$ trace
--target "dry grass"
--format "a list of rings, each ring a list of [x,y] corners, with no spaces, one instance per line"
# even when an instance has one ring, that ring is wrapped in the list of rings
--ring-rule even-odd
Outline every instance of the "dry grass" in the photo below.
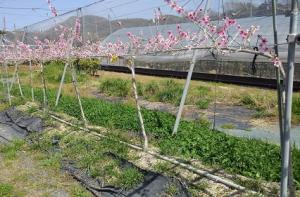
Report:
[[[12,186],[13,190],[6,196],[28,196],[33,197],[42,196],[40,197],[49,196],[56,196],[60,195],[69,196],[92,196],[84,190],[76,181],[66,174],[62,172],[58,169],[54,167],[45,165],[46,156],[38,152],[29,151],[26,147],[23,151],[18,151],[14,159],[10,159],[6,158],[3,154],[0,154],[0,183]]]

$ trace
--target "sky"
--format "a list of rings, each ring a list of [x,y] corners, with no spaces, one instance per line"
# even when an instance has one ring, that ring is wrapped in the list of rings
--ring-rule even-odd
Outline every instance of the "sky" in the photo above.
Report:
[[[160,7],[164,14],[176,14],[167,7],[163,0],[105,0],[102,2],[97,4],[84,9],[83,8],[83,13],[89,15],[97,15],[105,17],[109,16],[112,20],[122,18],[153,18],[153,8]],[[5,16],[6,24],[6,28],[12,30],[15,24],[17,29],[52,17],[46,0],[0,0],[0,28],[3,29],[3,19]],[[98,0],[52,0],[52,4],[57,8],[59,14],[62,14],[68,11],[79,8],[97,1]],[[183,5],[188,1],[186,7],[192,8],[197,6],[201,0],[178,0],[179,4]],[[211,5],[212,9],[217,9],[218,5],[221,0],[211,0]],[[260,2],[265,0],[251,0],[255,3]],[[243,2],[252,1],[250,0],[239,0]],[[224,0],[225,2],[231,0]]]

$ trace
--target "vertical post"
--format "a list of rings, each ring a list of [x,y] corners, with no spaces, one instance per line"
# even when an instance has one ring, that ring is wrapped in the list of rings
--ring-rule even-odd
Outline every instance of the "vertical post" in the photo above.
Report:
[[[84,122],[84,126],[86,127],[87,125],[87,121],[84,113],[83,108],[81,101],[79,90],[77,86],[76,71],[73,64],[72,63],[71,69],[72,67],[72,81],[74,88],[78,101],[81,113],[82,118]]]
[[[66,71],[67,71],[68,63],[65,63],[65,64],[64,68],[63,73],[60,84],[57,94],[56,98],[55,107],[57,106],[60,98],[61,92],[65,77]]]
[[[250,0],[250,17],[253,17],[253,0]]]
[[[196,63],[197,57],[197,50],[194,50],[193,53],[192,59],[190,65],[190,66],[187,77],[185,85],[182,96],[178,112],[176,118],[175,124],[173,130],[172,135],[175,135],[177,133],[181,117],[183,109],[187,95],[190,83],[192,76],[193,71]]]
[[[12,80],[11,79],[10,86],[10,91],[12,89],[13,85],[15,82],[17,74],[17,64],[15,61],[15,67]]]
[[[23,98],[24,97],[22,89],[20,79],[18,71],[16,75],[17,75],[17,81],[20,93],[20,96]]]
[[[7,91],[7,95],[10,107],[12,105],[10,91],[9,76],[7,63],[5,60],[4,64],[6,76],[6,81]]]
[[[112,34],[112,30],[111,19],[110,14],[108,14],[108,20],[109,24],[110,34]]]
[[[291,125],[292,103],[293,88],[294,72],[295,49],[295,40],[292,38],[295,37],[297,31],[298,7],[298,0],[292,0],[291,6],[290,29],[288,39],[289,43],[288,48],[288,65],[287,69],[286,88],[286,101],[285,105],[284,128],[284,144],[283,165],[281,171],[281,191],[280,196],[283,197],[287,197],[288,195],[288,183],[289,167],[293,167],[289,165],[290,155],[290,133]]]
[[[46,86],[46,82],[44,72],[44,65],[42,61],[41,66],[41,73],[43,88],[43,110],[45,114],[47,111],[47,97]]]
[[[4,63],[3,61],[1,68],[1,81],[4,89],[5,87],[5,82],[4,79],[5,81],[4,77],[5,79],[4,72],[5,74],[4,67]]]
[[[32,101],[33,103],[35,99],[34,96],[33,81],[32,66],[32,62],[30,59],[29,63],[30,75],[30,79],[31,93]]]
[[[278,106],[279,124],[280,132],[281,150],[281,155],[282,157],[283,149],[283,117],[282,119],[283,110],[282,101],[283,103],[282,94],[283,88],[282,86],[280,72],[280,68],[276,68],[277,89],[278,102]],[[274,47],[275,53],[278,58],[279,55],[278,49],[278,45],[277,26],[276,22],[277,8],[277,4],[276,0],[272,0],[272,4],[273,20],[274,41]]]
[[[137,85],[136,86],[135,70],[134,59],[130,59],[132,60],[129,60],[129,64],[128,64],[131,71],[132,77],[132,88],[133,86],[134,97],[136,104],[138,116],[141,128],[143,137],[144,139],[144,150],[147,150],[148,148],[148,138],[145,130],[143,118],[141,111],[141,108],[139,104],[138,96]]]

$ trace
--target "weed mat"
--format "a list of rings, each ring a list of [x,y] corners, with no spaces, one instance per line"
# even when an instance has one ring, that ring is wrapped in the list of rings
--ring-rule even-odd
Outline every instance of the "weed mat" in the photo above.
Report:
[[[102,181],[98,179],[95,179],[88,175],[88,173],[76,167],[75,163],[69,160],[63,160],[62,165],[64,170],[74,177],[78,181],[91,192],[94,196],[109,197],[119,197],[123,196],[138,197],[142,196],[147,197],[158,197],[167,196],[182,197],[186,197],[190,196],[184,183],[181,182],[177,179],[172,177],[168,177],[158,173],[142,169],[130,162],[110,152],[108,152],[104,155],[118,161],[121,169],[135,168],[141,173],[143,174],[143,180],[139,184],[134,187],[130,189],[126,190],[109,185],[104,185]]]

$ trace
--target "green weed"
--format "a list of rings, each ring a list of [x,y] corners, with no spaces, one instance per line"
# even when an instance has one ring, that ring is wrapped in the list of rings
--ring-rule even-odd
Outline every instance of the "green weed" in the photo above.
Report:
[[[165,102],[174,104],[178,105],[180,101],[183,90],[182,86],[177,83],[173,80],[168,80],[164,82],[161,87],[162,87],[158,93],[156,94],[156,98],[161,102]]]
[[[0,148],[0,153],[3,153],[4,157],[9,160],[11,160],[15,159],[18,151],[20,151],[25,142],[23,141],[25,140],[15,140],[9,144],[5,145],[1,145]]]
[[[221,128],[226,129],[235,129],[236,127],[234,124],[230,123],[226,124],[221,125]]]
[[[114,96],[125,97],[129,95],[131,91],[130,81],[129,80],[117,79],[108,79],[103,81],[102,81],[99,88],[101,92],[102,92],[110,96]]]
[[[131,167],[132,168],[127,168],[123,170],[121,174],[120,174],[118,178],[117,185],[121,186],[124,189],[130,189],[137,185],[137,184],[141,183],[144,177],[143,174],[138,171],[138,169]]]
[[[173,197],[178,195],[178,189],[176,185],[172,184],[170,184],[167,188],[165,192],[167,196]]]
[[[152,82],[146,84],[144,88],[144,95],[148,95],[146,96],[150,97],[157,94],[159,92],[160,88],[158,83],[154,81],[150,81]]]
[[[6,184],[0,183],[0,196],[5,197],[13,197],[14,195],[13,190],[13,186],[9,184]]]
[[[241,103],[244,105],[248,106],[249,107],[256,107],[256,102],[254,98],[249,94],[244,94],[246,95],[242,95],[241,99]]]
[[[199,99],[196,104],[200,109],[207,109],[208,108],[211,101],[208,99]]]

